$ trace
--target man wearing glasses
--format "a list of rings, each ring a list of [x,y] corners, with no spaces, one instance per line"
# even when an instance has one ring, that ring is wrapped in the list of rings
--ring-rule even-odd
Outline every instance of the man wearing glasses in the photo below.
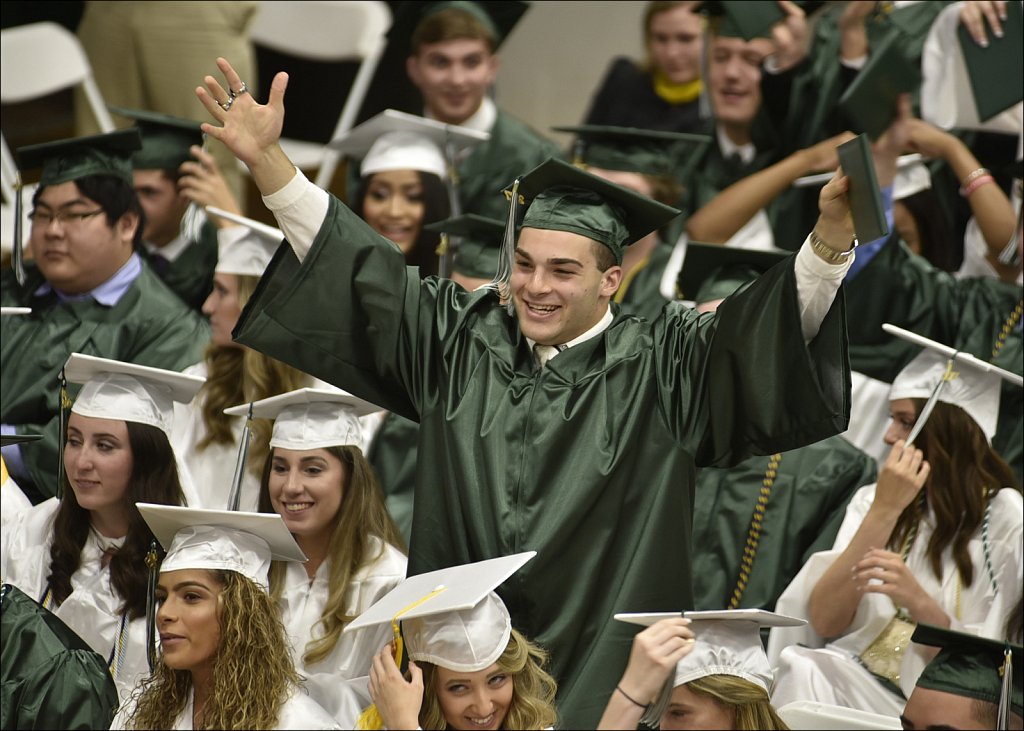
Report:
[[[4,307],[29,307],[32,312],[24,316],[0,318],[0,425],[3,434],[34,433],[45,436],[40,441],[3,447],[3,457],[11,474],[33,503],[57,494],[61,367],[72,351],[177,371],[199,360],[209,337],[208,324],[188,308],[153,273],[136,252],[145,218],[133,188],[131,154],[141,146],[137,128],[112,133],[25,147],[16,151],[22,171],[43,168],[31,206],[30,261],[22,263],[20,233],[16,235],[13,266],[0,275],[0,299]]]

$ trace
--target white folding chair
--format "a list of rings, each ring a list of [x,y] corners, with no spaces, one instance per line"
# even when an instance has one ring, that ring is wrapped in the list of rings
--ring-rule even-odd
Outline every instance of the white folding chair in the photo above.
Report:
[[[298,0],[275,1],[264,0],[251,28],[250,35],[253,43],[277,52],[309,60],[328,62],[356,61],[360,64],[353,84],[347,96],[331,138],[335,139],[352,128],[386,45],[385,34],[391,23],[391,12],[384,1],[346,0],[322,1]],[[326,189],[330,184],[341,156],[323,144],[285,138],[281,140],[282,148],[295,165],[303,171],[318,168],[315,184]]]
[[[76,36],[64,27],[56,23],[46,21],[0,29],[0,102],[7,104],[24,103],[72,87],[81,86],[102,132],[114,131],[115,126],[93,77],[90,63]],[[3,221],[13,220],[14,190],[17,168],[6,140],[4,136],[0,140],[0,176],[0,190],[3,196]],[[12,232],[6,224],[0,234],[0,242],[4,251],[9,251],[12,243]],[[28,229],[22,231],[27,235]]]

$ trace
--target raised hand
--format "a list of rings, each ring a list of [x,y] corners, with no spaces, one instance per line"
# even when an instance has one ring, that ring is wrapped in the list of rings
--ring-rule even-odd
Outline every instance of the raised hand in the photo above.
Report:
[[[819,217],[815,227],[816,232],[826,245],[838,251],[846,251],[851,247],[854,236],[854,228],[848,195],[849,179],[839,166],[830,180],[822,189],[819,195]]]
[[[897,440],[893,446],[879,474],[872,510],[881,511],[890,517],[899,515],[917,496],[925,484],[930,473],[930,464],[923,459],[923,452],[912,445],[908,447],[904,440]]]
[[[989,43],[986,23],[994,35],[1001,38],[1003,35],[1002,22],[1007,19],[1006,8],[1006,0],[966,0],[960,6],[960,23],[964,25],[972,39],[980,46],[987,47]]]
[[[787,0],[780,0],[779,5],[786,14],[784,19],[774,24],[771,30],[771,37],[774,47],[775,62],[779,70],[787,70],[799,64],[807,55],[809,42],[808,26],[805,12],[796,4]]]
[[[423,698],[423,685],[422,672],[411,659],[408,664],[410,679],[406,681],[396,664],[393,655],[393,646],[388,644],[374,658],[370,669],[368,689],[371,697],[384,723],[384,727],[390,729],[413,729],[419,727],[419,713]]]
[[[619,684],[625,693],[642,703],[653,703],[669,675],[674,672],[677,663],[694,648],[694,633],[689,629],[690,619],[675,617],[658,621],[635,636],[627,666]]]
[[[179,169],[180,175],[178,183],[179,191],[188,199],[203,207],[212,206],[241,215],[242,211],[235,197],[222,174],[214,157],[197,145],[193,145],[189,150],[196,160],[183,162]],[[225,220],[225,225],[236,225]],[[217,219],[219,225],[223,219]]]

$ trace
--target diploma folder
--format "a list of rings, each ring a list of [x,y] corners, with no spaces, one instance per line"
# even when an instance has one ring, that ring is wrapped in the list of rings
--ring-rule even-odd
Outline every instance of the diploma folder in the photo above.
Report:
[[[871,147],[867,134],[861,134],[836,148],[839,161],[844,173],[849,179],[848,197],[852,214],[855,232],[858,242],[867,243],[889,235],[889,229],[873,162]]]

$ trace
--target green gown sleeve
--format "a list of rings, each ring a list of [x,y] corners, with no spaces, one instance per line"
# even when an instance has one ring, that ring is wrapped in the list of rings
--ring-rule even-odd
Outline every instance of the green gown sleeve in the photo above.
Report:
[[[90,300],[79,302],[59,302],[54,294],[36,298],[33,293],[42,281],[34,266],[24,289],[18,287],[9,271],[3,274],[3,304],[33,307],[31,315],[2,318],[0,350],[2,391],[2,423],[15,425],[20,432],[41,433],[45,438],[22,446],[21,452],[30,480],[18,483],[28,492],[33,491],[45,498],[57,493],[59,423],[59,374],[70,353],[77,352],[179,371],[199,361],[209,340],[209,324],[196,313],[187,309],[145,264],[141,273],[117,304],[110,308]],[[80,386],[69,384],[69,394],[73,400]]]
[[[115,684],[103,657],[94,651],[59,619],[16,588],[5,584],[3,588],[2,609],[3,648],[0,669],[2,684],[0,695],[0,729],[107,729],[119,704]]]
[[[808,555],[822,545],[830,549],[845,513],[846,505],[858,487],[874,481],[878,470],[875,460],[837,435],[819,442],[780,454],[773,478],[767,475],[770,457],[752,457],[731,468],[705,468],[697,477],[694,519],[694,555],[693,564],[695,608],[705,610],[736,608],[774,609],[777,598],[800,569]],[[738,604],[729,605],[735,596]]]
[[[239,320],[235,340],[420,422],[409,575],[531,549],[539,553],[500,589],[516,627],[548,649],[560,687],[558,703],[566,727],[593,727],[625,665],[633,631],[611,617],[618,611],[679,611],[693,606],[689,567],[696,465],[731,465],[749,456],[794,449],[843,431],[848,420],[850,388],[843,299],[840,293],[811,344],[802,341],[792,256],[728,300],[713,314],[702,315],[670,301],[653,323],[619,314],[605,332],[563,352],[538,371],[515,321],[489,290],[465,293],[454,284],[407,270],[399,252],[332,197],[326,220],[301,265],[287,247],[279,251]]]

